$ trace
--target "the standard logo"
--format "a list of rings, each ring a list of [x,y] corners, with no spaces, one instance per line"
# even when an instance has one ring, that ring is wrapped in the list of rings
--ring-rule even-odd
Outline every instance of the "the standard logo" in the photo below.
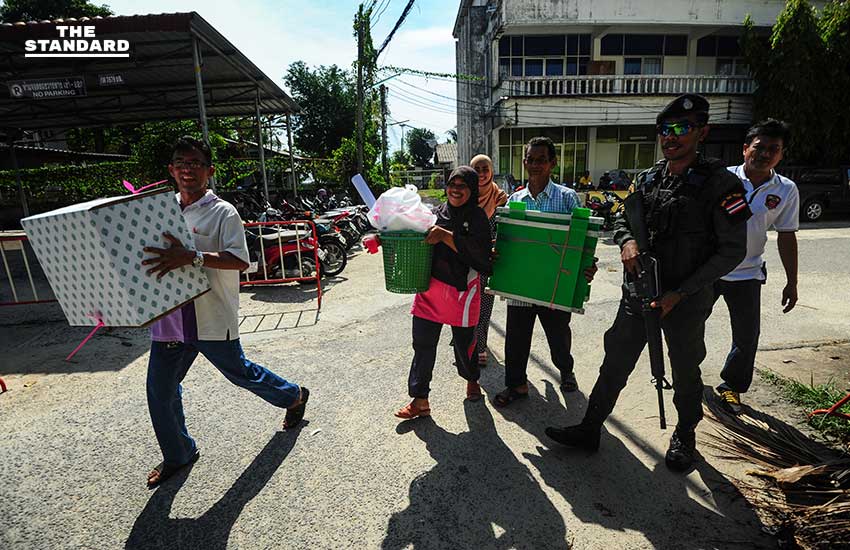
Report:
[[[56,29],[60,36],[55,39],[32,39],[25,41],[25,58],[57,58],[62,57],[85,58],[130,58],[130,44],[128,40],[118,39],[96,39],[95,26],[86,26],[56,25]]]

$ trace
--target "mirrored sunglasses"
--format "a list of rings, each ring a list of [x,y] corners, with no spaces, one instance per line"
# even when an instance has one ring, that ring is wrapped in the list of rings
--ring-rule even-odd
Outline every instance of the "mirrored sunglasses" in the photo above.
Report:
[[[678,123],[664,123],[656,126],[656,134],[666,137],[672,135],[679,137],[688,134],[691,130],[700,127],[689,122],[680,122]]]

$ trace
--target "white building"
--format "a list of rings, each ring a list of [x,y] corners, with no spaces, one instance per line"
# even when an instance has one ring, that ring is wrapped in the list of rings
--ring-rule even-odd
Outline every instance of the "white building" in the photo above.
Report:
[[[706,154],[733,163],[739,162],[744,131],[752,121],[752,95],[756,87],[742,58],[738,43],[745,17],[749,14],[758,29],[767,35],[785,4],[784,0],[668,0],[661,2],[630,0],[461,0],[455,24],[457,72],[482,78],[474,81],[458,80],[457,96],[459,161],[466,162],[475,154],[485,152],[493,158],[498,173],[525,180],[522,164],[522,145],[537,135],[550,136],[559,148],[559,164],[552,178],[560,182],[574,182],[588,169],[596,182],[604,171],[625,170],[629,175],[650,166],[660,156],[654,128],[656,114],[677,94],[692,92],[704,95],[711,104],[710,117],[711,131],[705,145]]]

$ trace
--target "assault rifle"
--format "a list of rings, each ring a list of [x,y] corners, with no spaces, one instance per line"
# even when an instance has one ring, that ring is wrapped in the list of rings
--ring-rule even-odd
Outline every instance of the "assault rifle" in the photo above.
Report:
[[[652,378],[657,392],[661,429],[666,429],[666,422],[663,391],[672,387],[665,377],[664,357],[660,316],[661,312],[659,308],[653,308],[650,304],[660,298],[659,261],[650,250],[650,242],[644,209],[644,200],[642,190],[637,190],[625,199],[625,209],[630,228],[639,250],[638,262],[639,266],[637,274],[631,274],[626,270],[624,274],[625,284],[630,296],[640,302],[644,321],[649,352]]]

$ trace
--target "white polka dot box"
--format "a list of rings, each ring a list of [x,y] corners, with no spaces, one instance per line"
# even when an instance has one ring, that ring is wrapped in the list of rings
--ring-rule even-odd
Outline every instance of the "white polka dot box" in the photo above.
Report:
[[[194,240],[186,225],[174,193],[166,189],[135,195],[98,199],[26,218],[21,221],[31,244],[70,325],[75,326],[94,326],[100,318],[107,327],[143,327],[209,290],[209,283],[202,269],[189,266],[171,271],[160,279],[145,273],[150,267],[140,263],[152,255],[143,251],[144,246],[168,248],[162,234],[169,231],[188,248],[194,248]]]

